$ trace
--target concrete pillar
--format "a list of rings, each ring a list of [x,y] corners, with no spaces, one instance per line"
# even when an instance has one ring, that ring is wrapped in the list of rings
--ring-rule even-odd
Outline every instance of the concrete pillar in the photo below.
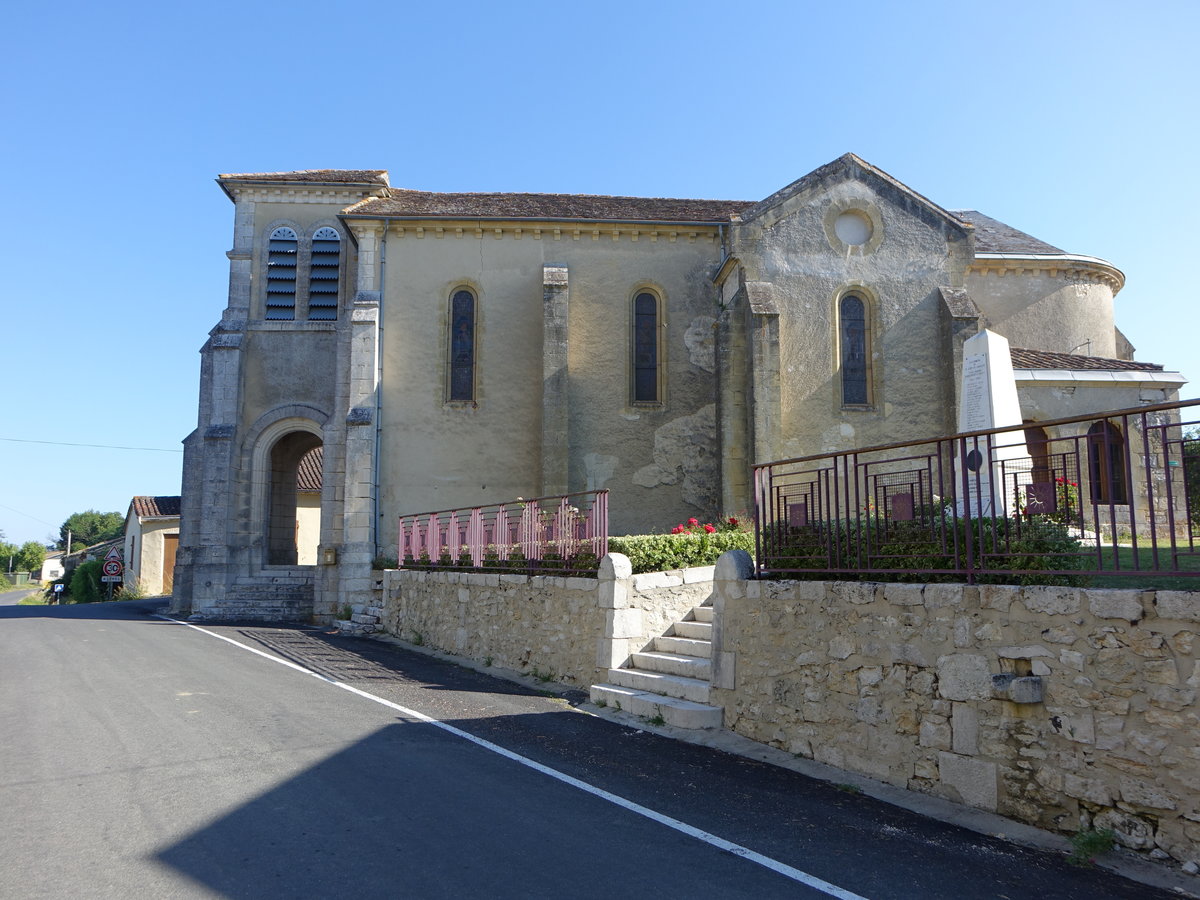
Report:
[[[358,242],[357,288],[349,325],[349,378],[345,419],[344,495],[342,509],[342,541],[338,556],[338,598],[322,597],[322,605],[327,606],[334,601],[351,604],[369,601],[372,589],[370,570],[375,553],[376,437],[378,391],[379,323],[381,292],[378,287],[378,265],[384,225],[372,222],[356,223],[352,226]]]
[[[621,667],[627,662],[635,647],[631,647],[631,640],[642,635],[641,611],[629,606],[629,597],[632,586],[632,569],[630,561],[624,554],[610,553],[601,560],[597,575],[598,600],[599,606],[605,612],[605,633],[598,639],[597,664],[601,678],[605,678],[608,669]]]
[[[569,289],[568,268],[562,264],[551,263],[543,265],[543,356],[542,473],[540,494],[544,496],[568,493],[569,434],[568,429],[568,340]]]
[[[732,550],[720,556],[714,570],[711,686],[717,690],[734,690],[736,686],[736,652],[726,644],[726,615],[733,611],[730,607],[746,596],[745,583],[754,576],[754,564],[750,554],[743,550]]]

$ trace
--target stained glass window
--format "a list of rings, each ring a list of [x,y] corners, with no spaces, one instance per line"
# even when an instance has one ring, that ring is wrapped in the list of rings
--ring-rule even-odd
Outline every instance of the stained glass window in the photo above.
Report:
[[[636,296],[634,303],[634,358],[633,375],[634,383],[633,398],[634,402],[659,402],[658,367],[658,302],[654,294],[642,293]]]
[[[843,405],[868,405],[868,360],[866,310],[862,299],[852,294],[842,298],[840,306],[842,387]]]
[[[466,289],[455,292],[451,300],[449,396],[450,401],[471,401],[475,400],[474,381],[475,351],[475,296]]]

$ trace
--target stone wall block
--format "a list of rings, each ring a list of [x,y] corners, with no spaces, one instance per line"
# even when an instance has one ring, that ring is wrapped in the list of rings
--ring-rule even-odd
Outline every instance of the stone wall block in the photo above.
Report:
[[[1099,590],[1087,592],[1088,606],[1092,614],[1102,619],[1121,619],[1133,622],[1143,618],[1142,592],[1133,590]]]
[[[1050,586],[1030,586],[1021,589],[1021,602],[1030,612],[1048,615],[1065,615],[1079,612],[1081,605],[1079,591],[1068,587]]]
[[[992,811],[996,811],[998,804],[998,772],[996,764],[958,755],[943,751],[938,754],[938,767],[941,784],[953,791],[962,802],[974,807]]]
[[[986,658],[976,654],[962,653],[939,657],[937,662],[938,692],[943,699],[964,701],[971,700],[987,700],[992,698],[992,672]]]
[[[977,710],[972,704],[963,702],[954,702],[952,710],[951,722],[952,734],[952,750],[957,754],[969,756],[975,756],[978,752],[979,714]]]
[[[1158,617],[1186,622],[1200,622],[1200,591],[1158,591],[1155,600],[1155,606]]]
[[[924,604],[924,586],[917,584],[890,583],[883,586],[883,596],[888,603],[899,606],[918,606]]]

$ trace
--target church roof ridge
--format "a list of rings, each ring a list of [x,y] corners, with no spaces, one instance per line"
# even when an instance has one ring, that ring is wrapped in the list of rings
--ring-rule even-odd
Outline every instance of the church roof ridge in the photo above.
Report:
[[[388,185],[388,170],[360,170],[314,169],[279,172],[253,173],[227,173],[218,175],[218,181],[245,181],[290,183],[357,184]]]
[[[370,217],[547,219],[687,222],[718,224],[728,222],[742,210],[753,205],[753,201],[742,201],[612,195],[521,192],[438,192],[389,187],[386,196],[366,198],[343,211],[343,215]]]

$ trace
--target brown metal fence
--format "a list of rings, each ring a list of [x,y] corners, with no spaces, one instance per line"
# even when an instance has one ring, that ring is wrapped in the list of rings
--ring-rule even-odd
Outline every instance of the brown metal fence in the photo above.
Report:
[[[1086,583],[1097,576],[1200,575],[1200,549],[1197,544],[1200,468],[1200,399],[1034,423],[1015,429],[997,429],[769,463],[755,467],[757,568],[761,576],[881,578],[887,580],[1041,583]]]

